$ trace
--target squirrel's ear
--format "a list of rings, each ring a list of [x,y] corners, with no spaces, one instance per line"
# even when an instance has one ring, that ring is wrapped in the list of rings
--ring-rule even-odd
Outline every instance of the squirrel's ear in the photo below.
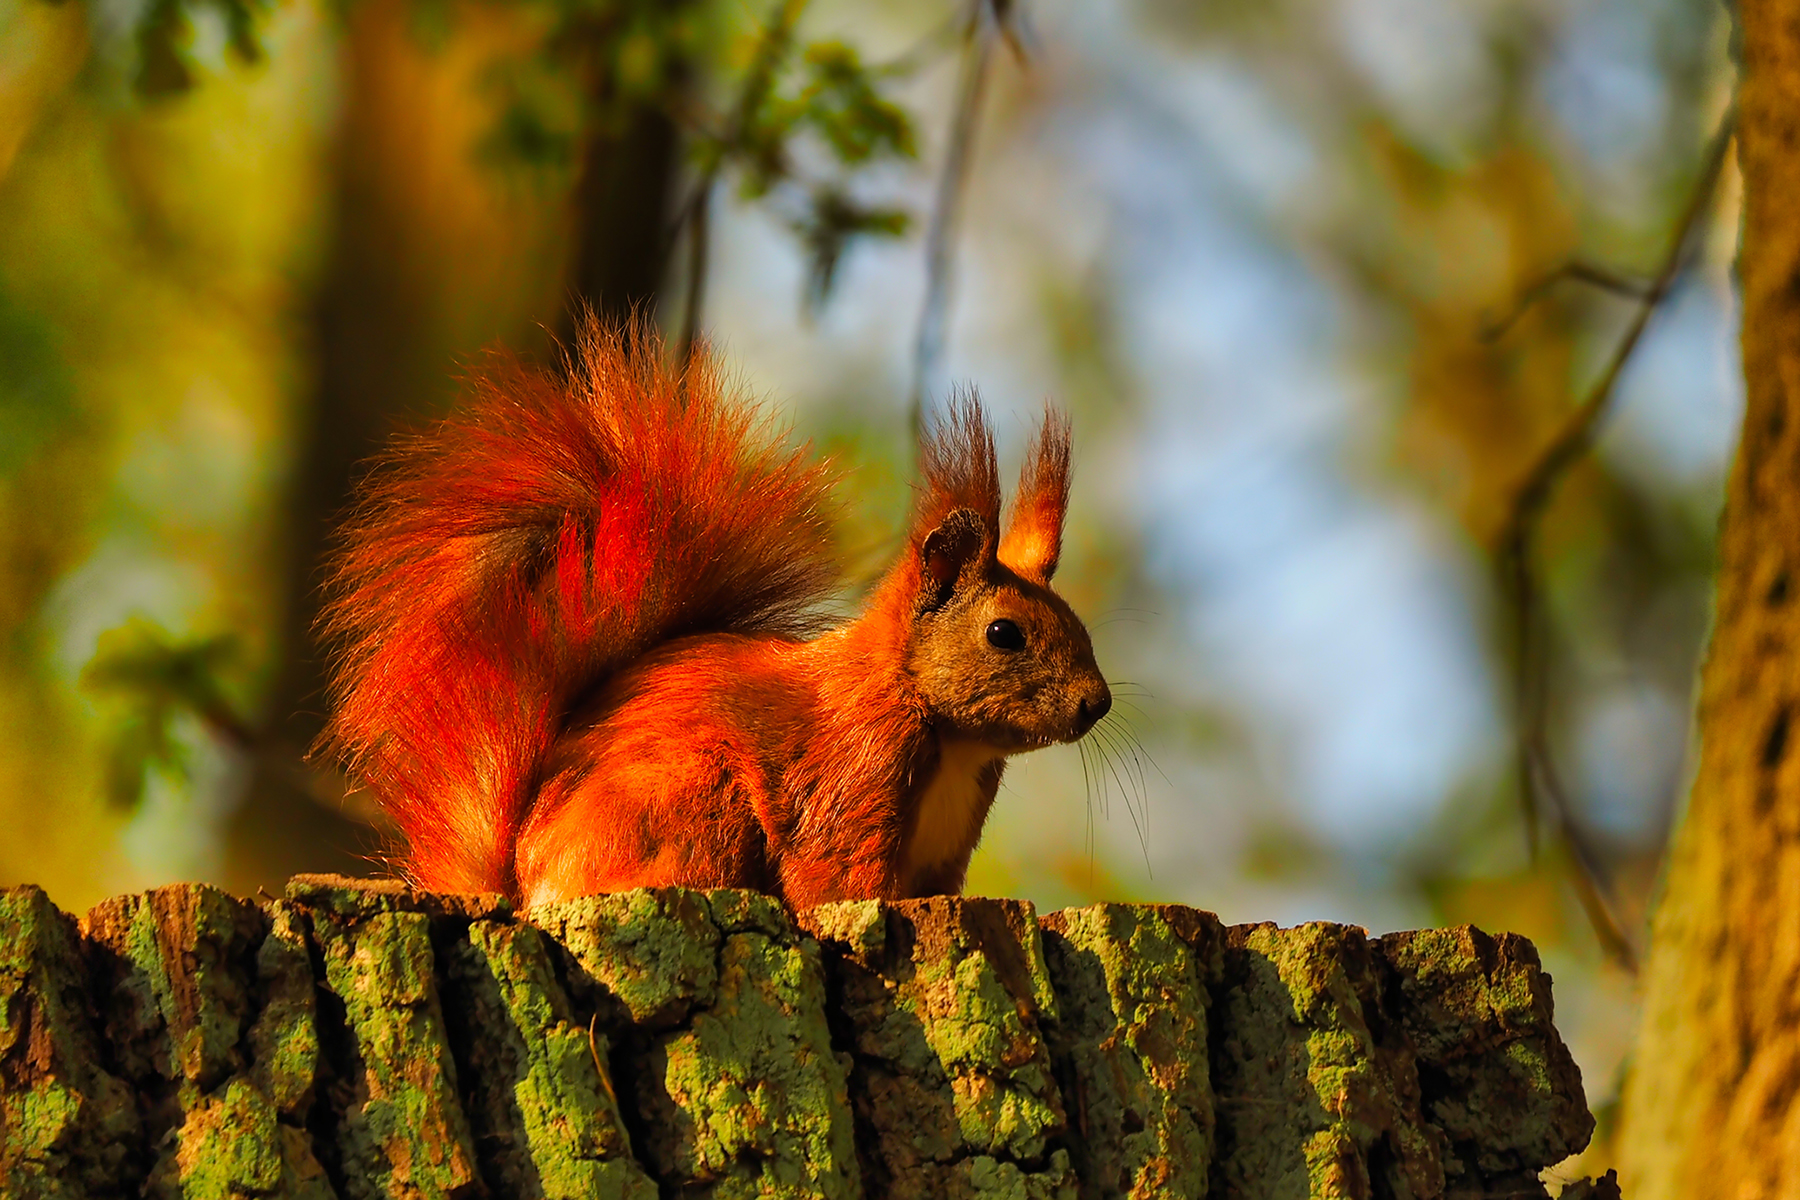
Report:
[[[1071,475],[1071,430],[1067,416],[1047,408],[1042,425],[1027,450],[1007,529],[997,552],[1000,562],[1024,578],[1047,584],[1058,564]]]
[[[981,516],[971,508],[959,508],[950,512],[921,542],[921,590],[925,609],[931,610],[942,606],[952,595],[956,584],[970,564],[978,559],[988,535]]]

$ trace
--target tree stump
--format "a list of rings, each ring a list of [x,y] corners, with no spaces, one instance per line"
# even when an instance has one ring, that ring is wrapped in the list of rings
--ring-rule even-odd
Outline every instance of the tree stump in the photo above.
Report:
[[[1537,1173],[1583,1147],[1592,1129],[1577,1070],[1553,1025],[1550,984],[1529,941],[1462,928],[1371,937],[1344,925],[1224,927],[1210,914],[1176,906],[1105,904],[1040,916],[1024,901],[943,898],[827,905],[795,916],[754,892],[645,889],[517,913],[499,896],[430,896],[393,883],[299,876],[283,900],[252,904],[198,884],[107,900],[77,923],[32,886],[0,891],[0,1192],[9,1198],[208,1197],[375,1200],[733,1197],[1038,1198],[1543,1197]]]

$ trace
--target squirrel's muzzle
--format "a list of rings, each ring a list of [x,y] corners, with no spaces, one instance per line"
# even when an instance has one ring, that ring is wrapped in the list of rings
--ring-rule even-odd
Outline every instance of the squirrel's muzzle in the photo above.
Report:
[[[1112,701],[1109,689],[1102,683],[1095,693],[1079,701],[1076,725],[1076,737],[1082,736],[1110,711]]]

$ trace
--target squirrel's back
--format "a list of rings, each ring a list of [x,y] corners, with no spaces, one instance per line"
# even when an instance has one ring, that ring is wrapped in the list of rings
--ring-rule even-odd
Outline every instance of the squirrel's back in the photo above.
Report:
[[[826,516],[830,479],[825,468],[781,444],[756,408],[728,390],[703,355],[679,374],[666,368],[654,337],[640,330],[609,332],[590,319],[563,376],[499,360],[478,379],[462,406],[433,430],[401,442],[372,473],[341,539],[322,630],[334,645],[333,714],[323,740],[375,794],[407,840],[403,871],[418,886],[441,891],[515,891],[513,851],[546,758],[574,704],[618,669],[669,638],[712,631],[801,637],[817,628],[816,608],[836,584]]]

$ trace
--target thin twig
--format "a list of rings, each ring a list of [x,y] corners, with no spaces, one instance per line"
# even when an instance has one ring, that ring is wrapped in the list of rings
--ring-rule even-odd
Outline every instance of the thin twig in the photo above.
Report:
[[[1528,751],[1528,766],[1537,787],[1553,799],[1559,829],[1575,860],[1575,870],[1571,873],[1577,896],[1604,952],[1634,977],[1638,968],[1637,954],[1619,919],[1609,873],[1587,833],[1575,819],[1566,801],[1566,794],[1549,751],[1544,729],[1534,731]]]
[[[1734,128],[1735,109],[1728,109],[1711,141],[1690,198],[1677,223],[1659,270],[1637,298],[1638,310],[1597,381],[1532,464],[1517,487],[1496,544],[1496,562],[1513,621],[1515,723],[1521,799],[1530,851],[1536,859],[1539,810],[1545,808],[1572,852],[1578,893],[1604,949],[1626,968],[1635,971],[1635,955],[1617,917],[1617,907],[1602,859],[1576,817],[1549,751],[1546,655],[1539,590],[1532,557],[1539,522],[1563,477],[1591,449],[1600,421],[1608,413],[1618,382],[1651,319],[1690,262],[1721,173]]]
[[[1480,340],[1491,343],[1500,339],[1557,284],[1566,281],[1580,282],[1613,294],[1642,301],[1648,298],[1652,284],[1616,273],[1607,268],[1580,260],[1574,260],[1550,272],[1523,290],[1508,313],[1501,319],[1488,323],[1480,332]]]
[[[598,1010],[591,1017],[587,1031],[590,1051],[600,1085],[604,1088],[614,1110],[618,1110],[618,1100],[610,1077],[610,1073],[602,1063],[598,1052],[596,1030],[598,1015]]]
[[[918,39],[912,46],[890,59],[870,67],[870,74],[893,77],[902,77],[912,74],[937,55],[952,46],[959,31],[966,21],[953,14]]]
[[[999,0],[974,0],[967,33],[968,47],[964,57],[944,165],[939,180],[926,239],[926,286],[915,346],[911,416],[915,434],[923,429],[926,392],[942,361],[951,284],[952,247],[971,160],[975,133],[988,79],[993,45],[1016,6]],[[1009,42],[1018,47],[1016,37],[1008,34]]]
[[[678,350],[680,364],[685,368],[691,359],[701,324],[708,258],[709,220],[713,194],[728,156],[741,145],[750,123],[765,102],[792,42],[794,28],[808,0],[776,0],[723,133],[716,138],[715,150],[689,198],[680,206],[670,237],[671,241],[685,229],[689,237],[688,275],[681,335]]]

